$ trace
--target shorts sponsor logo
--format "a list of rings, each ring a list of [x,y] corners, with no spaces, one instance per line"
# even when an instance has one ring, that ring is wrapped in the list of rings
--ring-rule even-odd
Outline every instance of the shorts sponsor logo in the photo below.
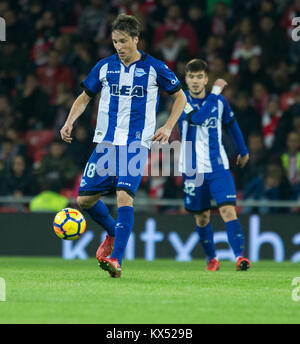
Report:
[[[131,187],[131,183],[125,182],[118,182],[118,185],[123,185],[129,187]]]

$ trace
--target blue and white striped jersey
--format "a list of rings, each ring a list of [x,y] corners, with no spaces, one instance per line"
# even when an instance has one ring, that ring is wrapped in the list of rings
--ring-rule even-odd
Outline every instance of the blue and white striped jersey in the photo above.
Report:
[[[180,82],[172,71],[167,67],[165,63],[156,59],[155,58],[140,51],[142,55],[140,60],[133,63],[127,67],[121,62],[117,54],[101,60],[96,64],[87,77],[81,84],[81,85],[89,96],[93,96],[101,91],[101,95],[99,103],[96,129],[93,141],[99,143],[103,141],[110,142],[116,145],[126,145],[133,141],[141,141],[142,145],[150,148],[156,125],[156,115],[159,99],[159,87],[171,94],[176,92],[181,89]]]
[[[222,141],[222,124],[227,124],[232,122],[234,115],[230,106],[222,95],[216,96],[218,100],[214,103],[210,103],[208,110],[207,108],[205,119],[201,125],[191,123],[186,120],[186,111],[190,112],[192,108],[198,110],[205,105],[208,95],[208,91],[203,99],[194,98],[190,95],[189,91],[185,91],[187,99],[187,105],[178,122],[181,135],[181,149],[179,163],[179,169],[181,173],[192,174],[196,172],[201,173],[207,173],[229,169],[229,162]]]

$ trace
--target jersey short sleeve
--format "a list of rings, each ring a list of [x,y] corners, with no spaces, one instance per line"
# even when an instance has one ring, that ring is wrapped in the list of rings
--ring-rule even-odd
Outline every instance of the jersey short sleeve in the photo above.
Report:
[[[221,95],[220,94],[219,98],[222,102],[224,107],[223,112],[222,121],[224,125],[227,125],[231,123],[235,120],[235,117],[233,111],[225,98]]]
[[[100,92],[102,87],[100,79],[100,70],[103,65],[103,61],[99,61],[92,69],[89,73],[85,80],[83,80],[80,84],[80,85],[84,90],[87,94],[88,96],[93,97],[99,92]]]
[[[160,87],[171,95],[175,93],[181,89],[181,84],[174,72],[170,70],[168,66],[163,62],[159,61],[159,62],[156,67],[157,77],[157,81]]]

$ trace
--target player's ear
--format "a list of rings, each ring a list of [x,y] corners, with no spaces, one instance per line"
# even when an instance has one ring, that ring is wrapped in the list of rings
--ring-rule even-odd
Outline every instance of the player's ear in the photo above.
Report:
[[[135,44],[137,45],[139,41],[139,37],[137,36],[136,35],[133,39]]]
[[[206,86],[209,80],[208,76],[205,72],[205,86]]]

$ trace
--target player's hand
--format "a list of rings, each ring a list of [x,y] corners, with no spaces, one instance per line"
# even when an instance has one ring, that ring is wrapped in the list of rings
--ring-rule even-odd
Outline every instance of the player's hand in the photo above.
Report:
[[[241,166],[239,167],[244,168],[247,163],[249,159],[249,154],[244,155],[246,156],[241,157],[240,153],[237,158],[237,160],[236,165]]]
[[[220,78],[221,79],[217,79],[214,84],[213,86],[216,86],[221,87],[222,91],[224,88],[224,87],[228,85],[228,84],[225,80]]]
[[[65,124],[60,131],[61,136],[62,140],[68,143],[71,143],[72,142],[71,133],[73,126],[70,124],[65,123]]]
[[[164,126],[156,130],[155,134],[152,138],[152,140],[155,144],[156,142],[159,143],[164,144],[168,143],[169,138],[171,134],[172,130],[171,128]]]

